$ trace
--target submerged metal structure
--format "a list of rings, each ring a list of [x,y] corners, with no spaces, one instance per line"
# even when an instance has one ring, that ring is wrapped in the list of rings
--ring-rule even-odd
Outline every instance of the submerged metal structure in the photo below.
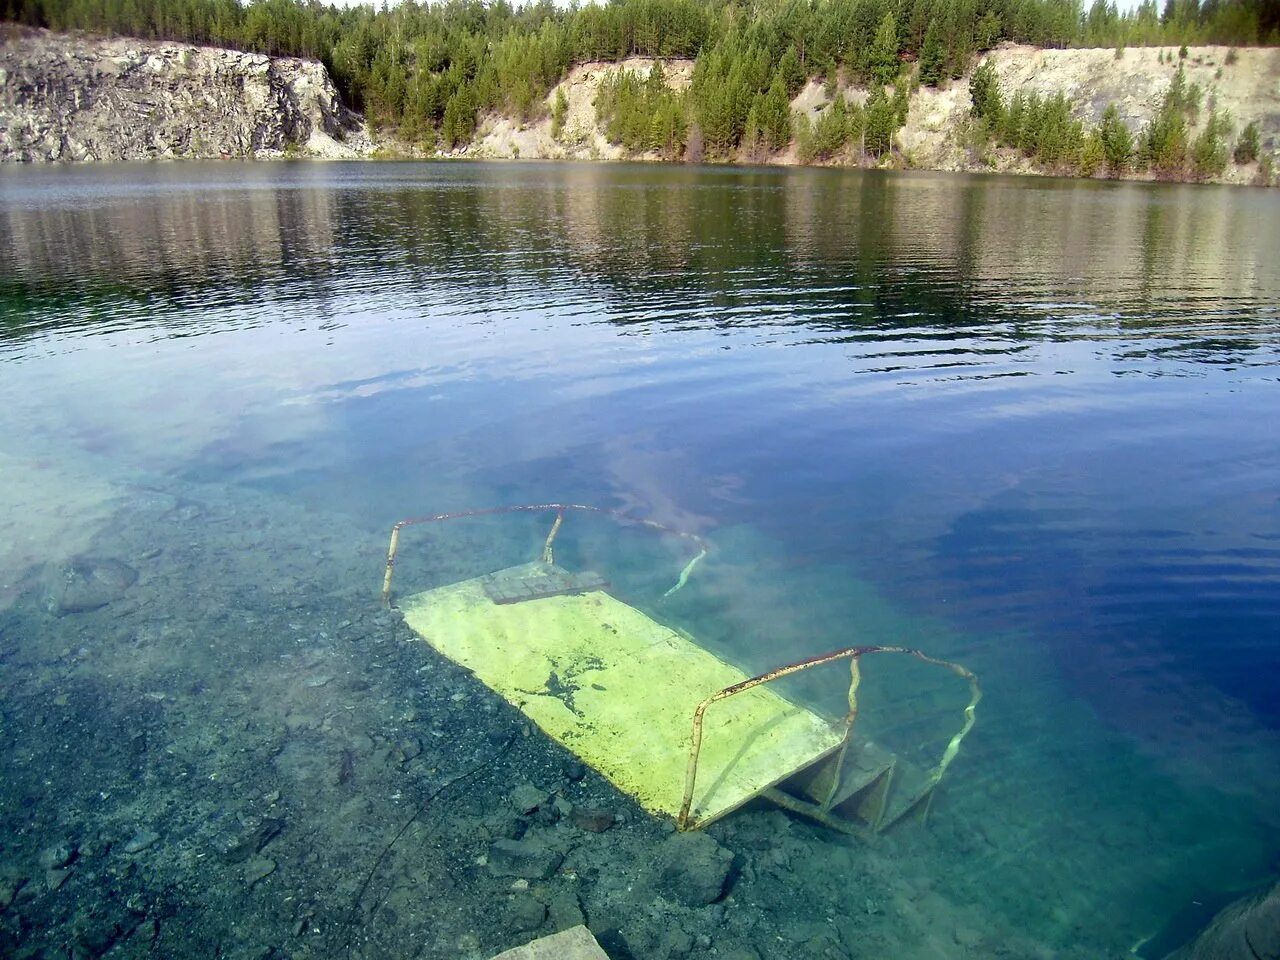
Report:
[[[608,581],[595,571],[569,571],[554,561],[554,542],[569,512],[586,511],[683,539],[697,549],[665,596],[682,589],[710,547],[700,536],[612,511],[582,504],[546,503],[433,515],[400,521],[392,529],[382,589],[383,603],[401,611],[408,626],[437,651],[467,669],[550,736],[656,815],[671,817],[681,831],[701,828],[759,796],[846,833],[881,831],[916,809],[927,811],[930,798],[974,724],[981,693],[976,677],[964,667],[906,647],[871,645],[848,647],[751,676],[705,648],[684,631],[661,623],[611,594]],[[947,669],[968,683],[969,697],[961,724],[934,767],[923,770],[855,732],[862,658],[880,654],[899,654]],[[555,514],[538,559],[395,600],[391,586],[402,532],[406,527],[511,513]],[[841,660],[849,664],[848,712],[834,720],[779,695],[772,681]]]

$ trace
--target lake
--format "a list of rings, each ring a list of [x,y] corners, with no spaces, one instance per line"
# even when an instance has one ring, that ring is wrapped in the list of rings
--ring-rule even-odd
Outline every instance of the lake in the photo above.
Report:
[[[1280,855],[1280,193],[1251,189],[882,172],[602,165],[286,162],[0,170],[0,953],[17,956],[483,957],[585,920],[613,957],[1096,957],[1164,956],[1231,900],[1277,879]],[[378,602],[389,531],[403,517],[546,502],[586,503],[699,535],[712,549],[678,594],[662,597],[689,556],[686,543],[594,515],[567,517],[555,551],[565,566],[607,573],[617,595],[752,673],[853,644],[905,645],[967,666],[983,684],[976,723],[927,808],[874,837],[849,837],[762,804],[726,817],[690,846],[416,637]],[[519,514],[407,529],[395,575],[406,594],[536,558],[553,516]],[[867,662],[859,723],[902,756],[939,757],[966,701],[954,677],[890,660]],[[839,713],[848,671],[794,689]],[[683,895],[680,878],[720,861],[728,872],[709,897]],[[509,842],[553,858],[505,870],[494,858]]]

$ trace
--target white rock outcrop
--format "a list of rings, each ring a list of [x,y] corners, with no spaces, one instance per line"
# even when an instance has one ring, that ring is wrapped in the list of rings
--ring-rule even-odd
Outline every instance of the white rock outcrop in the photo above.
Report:
[[[319,62],[179,44],[66,35],[6,26],[0,34],[0,161],[112,161],[181,158],[264,157],[291,154],[337,158],[365,156],[373,147],[362,120],[343,105],[324,67]]]

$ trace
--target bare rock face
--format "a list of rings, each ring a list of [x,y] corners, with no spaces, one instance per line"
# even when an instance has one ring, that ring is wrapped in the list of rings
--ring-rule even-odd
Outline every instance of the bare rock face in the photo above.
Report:
[[[296,153],[300,156],[355,157],[369,153],[372,146],[361,119],[344,107],[325,69],[319,62],[170,43],[64,35],[12,27],[0,28],[0,161],[107,161],[182,158],[262,157]]]

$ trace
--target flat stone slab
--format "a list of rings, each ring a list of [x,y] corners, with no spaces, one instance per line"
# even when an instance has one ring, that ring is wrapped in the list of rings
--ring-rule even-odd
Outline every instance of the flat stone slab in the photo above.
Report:
[[[610,960],[586,926],[579,925],[556,934],[538,939],[527,944],[504,952],[492,958],[492,960]]]

